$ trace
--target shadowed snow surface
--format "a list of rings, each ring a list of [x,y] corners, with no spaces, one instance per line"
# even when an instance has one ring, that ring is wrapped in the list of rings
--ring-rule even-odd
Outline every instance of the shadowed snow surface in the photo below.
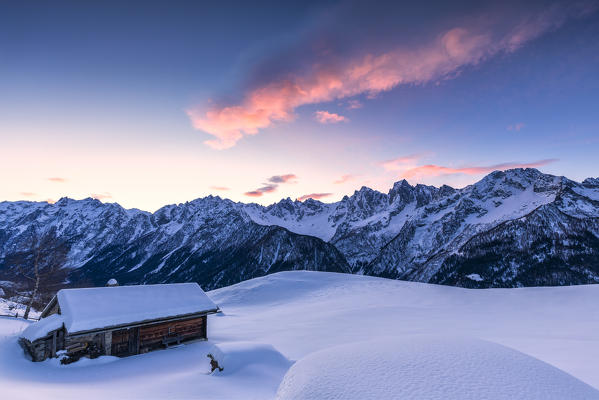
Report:
[[[279,388],[277,399],[293,400],[410,399],[476,400],[488,398],[509,400],[516,399],[561,400],[566,399],[596,399],[599,395],[598,391],[575,378],[552,366],[529,356],[497,344],[470,338],[421,337],[386,338],[337,346],[311,354],[297,362],[285,376]]]
[[[279,273],[209,292],[210,298],[223,310],[222,314],[209,316],[208,331],[209,342],[197,342],[171,349],[120,359],[106,356],[61,367],[55,359],[36,364],[27,360],[17,343],[18,334],[28,323],[16,319],[0,318],[0,389],[3,398],[18,399],[34,398],[91,400],[96,398],[257,399],[274,399],[282,382],[279,394],[282,398],[298,395],[296,382],[306,380],[314,387],[323,384],[320,375],[347,386],[363,384],[362,391],[375,380],[386,383],[393,372],[382,367],[363,372],[363,364],[392,365],[399,371],[414,370],[412,375],[405,373],[413,392],[402,392],[394,398],[437,399],[434,385],[449,385],[452,378],[471,393],[485,385],[487,399],[502,399],[513,390],[526,390],[530,397],[516,396],[511,398],[537,398],[530,393],[545,394],[542,384],[558,393],[569,389],[567,399],[599,399],[599,377],[596,372],[599,364],[599,286],[474,290],[343,274],[298,271]],[[212,353],[225,370],[211,375],[208,353]],[[360,398],[389,398],[366,395]],[[500,380],[506,381],[499,391]]]
[[[63,316],[58,314],[53,314],[34,323],[29,324],[26,329],[22,332],[21,336],[27,339],[32,342],[47,335],[52,331],[59,329],[63,326],[64,320]]]

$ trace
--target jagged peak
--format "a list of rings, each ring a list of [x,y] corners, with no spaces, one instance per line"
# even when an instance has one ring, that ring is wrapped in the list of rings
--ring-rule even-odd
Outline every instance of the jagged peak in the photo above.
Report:
[[[392,187],[389,191],[389,195],[400,190],[410,190],[414,188],[412,187],[406,179],[402,179],[402,180],[395,182]]]
[[[364,193],[377,192],[377,191],[371,188],[366,186],[362,186],[359,190],[355,190],[354,193],[354,195],[359,195],[357,194]]]
[[[438,188],[432,185],[418,184],[414,187],[414,188],[420,191],[426,191],[437,190]]]
[[[537,180],[541,178],[552,178],[550,179],[556,178],[552,175],[546,174],[542,172],[536,168],[514,168],[501,171],[495,171],[488,175],[498,172],[503,172],[504,176],[511,178],[521,178],[526,179],[530,182]]]
[[[201,204],[205,203],[222,202],[232,202],[231,200],[222,198],[218,195],[213,195],[209,195],[204,197],[194,199],[194,200],[184,203],[179,203],[178,205],[180,206],[186,204]]]
[[[439,198],[452,195],[458,190],[454,188],[445,184],[443,184],[438,190],[435,196],[437,198]]]
[[[583,180],[582,185],[586,187],[590,187],[594,188],[599,187],[599,176],[598,178],[594,178],[590,177]]]
[[[72,203],[72,202],[77,201],[65,196],[65,197],[61,197],[59,200],[54,203],[55,206],[62,207]]]
[[[309,206],[320,205],[318,206],[325,204],[319,200],[311,198],[308,198],[302,202],[305,205],[311,205]]]
[[[233,208],[238,204],[229,199],[224,199],[218,196],[209,195],[204,197],[199,198],[183,203],[171,204],[163,206],[158,209],[152,213],[147,214],[161,215],[179,212],[175,210],[185,209],[196,210],[203,208],[208,207],[212,209],[216,207],[220,207]]]
[[[362,198],[366,196],[376,196],[378,197],[383,196],[387,196],[386,194],[379,191],[366,186],[362,186],[359,190],[354,191],[353,195],[350,196],[350,199],[355,198]]]
[[[278,201],[277,201],[265,206],[257,203],[242,203],[240,204],[247,205],[254,205],[255,207],[267,209],[271,209],[279,207],[283,205],[293,205],[297,203],[301,203],[301,202],[297,200],[293,200],[289,197],[285,198],[282,198]]]
[[[350,197],[345,196],[343,201],[348,201],[353,203],[357,202],[361,203],[371,198],[386,198],[387,195],[376,190],[363,185],[359,190],[354,191],[353,195],[349,196]]]
[[[104,204],[99,200],[95,198],[89,197],[79,200],[70,198],[65,196],[66,197],[61,197],[58,201],[53,204],[58,207],[62,207],[82,205],[91,205],[100,206]]]
[[[257,205],[257,207],[267,212],[281,217],[285,214],[294,214],[298,209],[302,207],[302,202],[297,200],[293,200],[289,197],[282,199],[279,202],[273,203],[265,207],[263,206]]]
[[[490,173],[477,182],[472,185],[478,190],[482,190],[494,187],[499,181],[516,182],[521,185],[526,186],[547,177],[548,180],[552,180],[556,177],[541,172],[535,168],[511,168],[513,169],[497,170]]]

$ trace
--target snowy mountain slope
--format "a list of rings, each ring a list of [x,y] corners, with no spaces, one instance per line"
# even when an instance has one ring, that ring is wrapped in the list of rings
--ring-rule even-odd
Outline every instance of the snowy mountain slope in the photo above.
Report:
[[[587,283],[599,281],[599,273],[596,220],[599,216],[599,180],[591,177],[580,183],[561,177],[544,174],[535,169],[513,169],[493,172],[478,182],[462,189],[409,184],[405,180],[395,183],[387,194],[364,187],[336,203],[326,204],[315,200],[293,201],[286,199],[266,207],[255,204],[245,204],[210,196],[183,204],[166,206],[153,213],[124,209],[117,204],[104,204],[92,198],[78,201],[64,198],[55,204],[24,202],[0,202],[0,279],[17,279],[15,266],[20,255],[27,251],[33,238],[48,234],[55,236],[68,248],[67,266],[72,268],[71,280],[100,284],[112,276],[125,283],[147,282],[151,283],[195,280],[207,288],[215,288],[277,271],[300,269],[352,272],[378,276],[480,287]],[[481,275],[480,282],[467,278],[471,274]],[[496,262],[492,255],[500,254],[503,262]],[[501,238],[502,244],[493,242],[494,238]]]
[[[104,204],[97,200],[90,198],[78,201],[67,198],[63,198],[53,205],[45,202],[0,202],[0,256],[5,256],[16,253],[31,245],[32,239],[44,232],[49,232],[67,242],[69,246],[68,262],[67,267],[79,267],[90,257],[112,243],[117,242],[127,244],[152,228],[151,214],[138,210],[125,210],[117,204]]]
[[[405,180],[396,183],[387,195],[365,187],[339,202],[323,206],[320,216],[311,214],[310,219],[320,218],[318,225],[304,220],[303,203],[286,201],[283,213],[277,204],[261,210],[260,218],[253,216],[260,223],[273,223],[314,235],[323,234],[344,254],[354,271],[364,274],[430,282],[439,282],[470,286],[474,283],[464,276],[480,271],[473,262],[469,271],[460,275],[461,279],[452,279],[444,277],[455,263],[449,257],[457,257],[466,243],[478,243],[476,238],[510,221],[518,220],[544,206],[553,204],[572,218],[559,221],[565,234],[571,234],[567,245],[564,236],[552,241],[555,236],[549,229],[539,234],[536,241],[546,243],[532,252],[517,245],[505,246],[497,254],[513,261],[510,265],[494,266],[496,279],[481,281],[478,286],[507,286],[585,283],[599,281],[599,249],[594,243],[598,236],[593,220],[599,216],[599,182],[591,177],[580,184],[566,178],[543,174],[535,169],[515,169],[503,172],[495,171],[475,184],[458,190],[445,186],[438,188],[423,185],[411,186]],[[515,253],[527,253],[533,258],[544,258],[540,251],[548,251],[555,255],[554,260],[564,272],[570,268],[585,270],[583,274],[565,273],[558,279],[547,264],[531,267],[530,260],[516,260]],[[529,236],[534,223],[524,223],[508,234],[517,236]],[[547,227],[558,223],[558,214],[545,213],[539,217]],[[583,241],[584,255],[576,252],[577,238]],[[319,202],[312,202],[309,208],[317,210]],[[460,257],[468,259],[469,254],[465,253]],[[272,213],[277,219],[268,219]],[[564,246],[571,246],[567,252]]]
[[[401,381],[402,398],[432,398],[441,386],[446,389],[446,398],[471,398],[502,399],[518,390],[522,393],[511,398],[555,398],[567,390],[567,399],[599,399],[597,365],[599,358],[599,314],[596,305],[599,300],[599,285],[475,290],[346,274],[294,271],[273,274],[209,292],[210,298],[223,310],[222,314],[208,316],[208,341],[121,359],[107,357],[61,366],[54,360],[38,363],[27,361],[17,343],[18,333],[27,323],[14,318],[0,318],[0,386],[3,395],[12,399],[46,398],[51,399],[141,398],[274,399],[278,391],[285,399],[282,382],[294,378],[306,383],[305,389],[325,384],[328,389],[341,382],[347,389],[363,383],[358,389],[364,394],[376,379],[378,391],[394,390]],[[225,368],[223,372],[209,375],[207,352],[213,352]],[[329,378],[315,382],[314,375]]]
[[[368,267],[365,273],[427,282],[450,283],[466,286],[491,287],[507,287],[532,285],[579,284],[599,281],[599,257],[597,221],[599,214],[599,202],[580,193],[581,185],[565,178],[545,175],[533,169],[492,173],[476,184],[461,190],[461,196],[448,199],[449,207],[433,203],[424,208],[424,213],[405,226],[397,237],[388,244]],[[491,268],[493,278],[477,282],[463,278],[474,272],[485,276]],[[488,241],[497,236],[503,237],[505,245],[492,248]],[[458,263],[468,265],[457,278]],[[486,265],[478,253],[483,253],[490,257]],[[555,275],[554,267],[562,271],[561,278]],[[576,270],[585,271],[577,275]]]
[[[431,280],[436,282],[471,287],[505,287],[580,284],[599,281],[599,217],[582,219],[567,214],[556,204],[550,204],[539,207],[523,217],[507,221],[488,231],[472,237],[460,248],[459,252],[447,258]],[[483,279],[474,283],[467,278],[467,274],[476,273]]]
[[[396,235],[414,210],[430,202],[435,193],[454,190],[448,187],[440,189],[429,186],[419,185],[412,187],[404,180],[395,184],[387,195],[364,186],[351,196],[345,196],[340,202],[329,204],[310,199],[304,202],[285,200],[267,207],[262,207],[254,204],[246,206],[245,210],[254,221],[260,224],[283,226],[293,232],[318,237],[335,245],[354,267],[361,265],[370,261],[384,244]]]
[[[184,204],[163,207],[154,214],[133,210],[125,210],[115,204],[103,204],[96,200],[88,199],[80,201],[64,199],[53,205],[42,203],[27,203],[24,216],[12,211],[0,226],[0,270],[7,279],[16,279],[17,256],[30,246],[32,236],[50,234],[69,246],[68,266],[74,269],[71,277],[73,281],[90,281],[101,284],[111,277],[116,277],[121,283],[197,281],[206,288],[222,286],[280,270],[307,269],[346,272],[350,270],[343,256],[332,246],[317,238],[295,234],[281,227],[258,225],[251,220],[238,204],[215,197],[209,197]],[[3,208],[14,209],[14,203],[2,203]]]
[[[258,276],[283,270],[305,269],[310,270],[334,270],[340,272],[348,272],[349,268],[343,256],[332,246],[315,237],[299,235],[277,226],[265,226],[256,224],[243,212],[237,203],[209,196],[183,205],[163,207],[152,216],[153,228],[137,239],[103,249],[73,273],[73,279],[78,280],[91,277],[100,283],[114,276],[121,282],[143,282],[147,283],[162,282],[198,281],[205,288],[220,287]]]
[[[292,201],[288,198],[282,200],[278,203],[265,207],[255,204],[249,204],[243,209],[253,221],[261,225],[274,225],[283,227],[295,233],[317,237],[325,241],[330,241],[335,232],[335,226],[330,221],[332,214],[335,209],[333,205],[319,202],[312,199],[308,199],[304,202]]]

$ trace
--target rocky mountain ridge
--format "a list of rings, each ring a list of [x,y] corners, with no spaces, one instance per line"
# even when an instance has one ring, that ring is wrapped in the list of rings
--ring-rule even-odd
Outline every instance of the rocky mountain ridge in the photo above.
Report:
[[[502,287],[590,283],[599,281],[599,178],[589,178],[580,183],[561,177],[544,174],[535,169],[514,169],[493,172],[475,184],[459,189],[421,185],[412,186],[405,180],[396,182],[387,194],[365,187],[335,203],[325,203],[310,199],[302,202],[285,199],[269,206],[239,203],[211,196],[182,204],[165,206],[153,213],[124,209],[117,204],[103,203],[93,199],[75,200],[64,198],[53,204],[41,202],[0,202],[0,280],[17,279],[17,262],[39,235],[52,235],[68,247],[67,265],[72,283],[84,281],[100,284],[114,276],[122,283],[150,283],[184,281],[197,281],[208,290],[277,271],[299,269],[346,272],[472,287]]]

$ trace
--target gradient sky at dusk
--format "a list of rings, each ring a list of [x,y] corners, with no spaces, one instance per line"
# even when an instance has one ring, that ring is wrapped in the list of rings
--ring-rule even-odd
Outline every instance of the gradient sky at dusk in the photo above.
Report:
[[[358,2],[354,1],[282,2],[137,2],[0,2],[0,201],[93,197],[147,210],[212,194],[247,202],[272,203],[284,197],[299,198],[313,197],[332,202],[364,185],[386,192],[394,181],[405,178],[412,183],[468,185],[495,169],[529,166],[577,180],[599,175],[599,1],[467,2]]]

